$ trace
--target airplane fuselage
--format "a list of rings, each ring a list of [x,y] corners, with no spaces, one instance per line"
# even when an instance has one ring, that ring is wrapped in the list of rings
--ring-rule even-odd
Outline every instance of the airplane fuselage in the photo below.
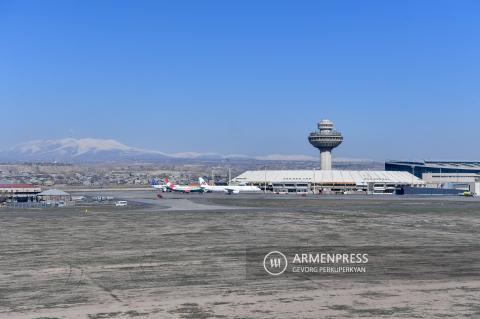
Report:
[[[202,179],[204,178],[199,178],[201,188],[208,192],[222,192],[230,194],[237,194],[241,192],[261,192],[261,189],[255,186],[239,185],[218,185],[220,186],[213,185],[209,185]]]
[[[193,193],[197,192],[199,193],[203,193],[204,191],[203,189],[199,187],[195,187],[185,186],[173,185],[175,186],[168,186],[167,188],[170,190],[174,192],[189,193]]]

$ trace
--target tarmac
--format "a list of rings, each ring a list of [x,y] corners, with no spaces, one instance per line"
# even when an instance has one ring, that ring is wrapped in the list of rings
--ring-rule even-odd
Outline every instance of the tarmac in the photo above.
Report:
[[[163,198],[156,199],[156,191],[123,191],[94,194],[128,200],[128,207],[116,207],[111,203],[83,202],[72,208],[59,208],[20,210],[0,209],[0,318],[345,318],[435,318],[439,317],[480,318],[480,276],[473,268],[469,276],[444,276],[438,279],[424,278],[368,278],[364,280],[308,278],[269,277],[257,280],[247,279],[245,253],[247,247],[318,246],[338,245],[353,246],[449,246],[456,245],[476,248],[480,239],[480,200],[476,198],[448,197],[348,196],[311,196],[256,194],[184,194],[162,193]]]

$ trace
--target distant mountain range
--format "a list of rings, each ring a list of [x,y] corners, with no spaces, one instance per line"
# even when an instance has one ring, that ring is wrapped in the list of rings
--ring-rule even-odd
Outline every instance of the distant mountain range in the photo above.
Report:
[[[55,140],[35,140],[20,144],[8,150],[0,151],[0,161],[11,161],[30,162],[34,161],[51,162],[70,162],[74,163],[83,162],[126,161],[145,161],[149,162],[183,160],[243,160],[276,161],[317,161],[318,158],[305,155],[279,154],[274,154],[262,156],[251,156],[235,154],[233,155],[223,155],[212,153],[200,153],[190,152],[169,154],[158,151],[148,150],[128,146],[122,143],[112,139],[80,138],[66,138]],[[353,160],[336,158],[337,162],[348,161],[357,162],[366,160]]]
[[[56,140],[35,140],[20,144],[8,150],[0,152],[0,159],[6,161],[20,161],[25,162],[29,161],[62,162],[90,162],[126,160],[158,160],[167,159],[168,156],[160,152],[148,151],[130,147],[115,140],[111,139],[105,139],[83,138],[80,139],[68,138]]]

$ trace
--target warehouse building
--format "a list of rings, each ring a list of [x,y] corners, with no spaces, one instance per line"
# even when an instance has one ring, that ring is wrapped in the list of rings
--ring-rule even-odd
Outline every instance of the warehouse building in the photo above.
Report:
[[[36,200],[36,195],[41,192],[41,188],[37,186],[30,184],[0,184],[0,202],[30,202]]]
[[[403,186],[409,186],[420,187],[425,186],[425,182],[408,172],[366,171],[332,170],[265,170],[263,171],[246,171],[232,180],[234,183],[258,186],[262,189],[275,192],[301,193],[305,192],[322,193],[343,193],[354,192],[377,193],[394,193],[396,188]]]

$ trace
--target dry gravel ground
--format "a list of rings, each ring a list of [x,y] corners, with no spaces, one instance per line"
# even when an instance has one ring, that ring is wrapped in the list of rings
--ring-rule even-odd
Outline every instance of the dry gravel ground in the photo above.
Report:
[[[480,278],[445,278],[438,280],[373,280],[369,281],[269,278],[262,280],[245,280],[245,250],[246,246],[284,245],[478,245],[480,237],[480,200],[459,198],[337,197],[315,197],[244,195],[188,195],[166,194],[164,199],[154,201],[152,192],[116,194],[130,201],[129,207],[91,206],[87,215],[84,207],[41,210],[0,210],[0,318],[359,318],[480,318]]]

